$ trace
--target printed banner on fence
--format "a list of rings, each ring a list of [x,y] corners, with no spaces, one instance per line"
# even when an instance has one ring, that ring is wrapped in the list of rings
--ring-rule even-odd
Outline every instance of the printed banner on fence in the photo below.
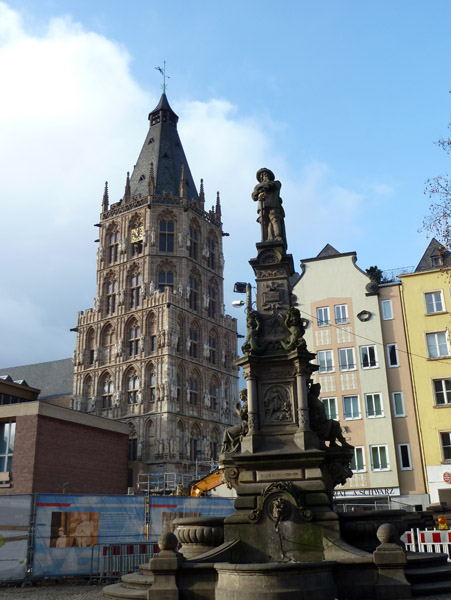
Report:
[[[150,496],[149,500],[150,522],[150,539],[157,539],[163,533],[174,530],[173,520],[177,518],[194,517],[199,517],[228,516],[233,512],[234,498],[210,497],[198,497],[200,498],[177,496]]]
[[[9,495],[0,497],[0,581],[5,581],[24,580],[27,567],[27,547],[28,543],[32,496],[28,495]]]
[[[36,522],[34,548],[33,577],[76,575],[90,574],[93,548],[100,544],[144,541],[145,532],[145,498],[141,496],[103,496],[38,494],[36,504]]]

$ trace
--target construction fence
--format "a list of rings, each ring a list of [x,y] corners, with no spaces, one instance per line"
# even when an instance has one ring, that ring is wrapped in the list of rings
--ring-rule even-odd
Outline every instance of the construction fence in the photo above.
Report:
[[[113,578],[138,569],[138,565],[147,561],[158,548],[156,544],[161,532],[174,530],[173,520],[178,517],[227,516],[233,511],[233,499],[204,497],[128,495],[121,496],[91,495],[37,494],[38,495],[0,496],[0,582],[33,580],[48,577],[83,576]]]

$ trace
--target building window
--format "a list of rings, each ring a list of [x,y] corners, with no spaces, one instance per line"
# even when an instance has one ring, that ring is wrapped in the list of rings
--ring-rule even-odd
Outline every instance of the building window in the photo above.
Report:
[[[189,277],[189,306],[192,311],[197,312],[198,310],[198,297],[199,291],[198,280],[193,277]]]
[[[165,288],[168,288],[172,293],[173,289],[174,281],[173,271],[159,271],[158,276],[158,289],[161,293],[165,291]]]
[[[439,406],[447,404],[451,404],[451,379],[440,379],[433,381],[435,397],[435,404]]]
[[[381,396],[378,392],[377,394],[365,394],[367,418],[371,418],[382,417],[384,416],[382,400]]]
[[[389,320],[393,319],[393,315],[392,302],[391,300],[383,300],[381,302],[382,316],[383,320]]]
[[[408,443],[403,444],[398,444],[398,449],[400,465],[401,470],[412,470],[412,467],[410,451],[410,447]]]
[[[437,291],[435,292],[431,292],[425,293],[425,297],[426,311],[427,314],[431,314],[444,311],[444,307],[442,295],[441,291]]]
[[[404,405],[403,396],[402,392],[394,392],[392,395],[394,414],[395,417],[404,417],[405,415],[405,410]]]
[[[182,377],[180,373],[178,372],[176,376],[176,399],[179,403],[181,401],[182,397]]]
[[[321,402],[323,403],[325,410],[327,418],[328,419],[332,419],[337,420],[338,418],[337,403],[336,398],[332,397],[330,398],[321,398]]]
[[[329,307],[321,307],[317,309],[317,321],[318,327],[326,326],[330,325]]]
[[[137,454],[138,442],[137,438],[129,438],[129,445],[128,460],[131,461],[137,461]]]
[[[215,383],[211,383],[213,384],[210,384],[209,393],[209,406],[210,410],[217,410],[217,387]]]
[[[159,234],[159,249],[161,252],[165,252],[174,253],[174,221],[169,221],[163,220],[160,221]]]
[[[217,344],[216,342],[216,338],[214,335],[210,335],[209,338],[209,349],[208,362],[213,365],[216,365],[216,348]]]
[[[116,303],[117,285],[117,281],[107,282],[107,295],[106,312],[108,315],[112,314],[116,312]]]
[[[193,260],[197,260],[198,256],[198,234],[197,230],[193,227],[191,226],[189,229],[189,257],[193,259]]]
[[[141,274],[138,273],[131,276],[130,283],[130,304],[131,308],[135,308],[141,305]]]
[[[436,267],[443,266],[444,263],[443,258],[441,255],[436,255],[431,257],[431,262],[433,267]]]
[[[360,419],[361,417],[360,413],[359,400],[358,396],[344,396],[343,399],[344,419],[347,420]]]
[[[143,243],[142,238],[141,240],[134,242],[131,245],[132,253],[132,257],[136,257],[140,255],[142,253],[143,247]]]
[[[355,359],[355,355],[354,348],[340,348],[338,351],[339,363],[339,367],[340,371],[347,371],[356,369]]]
[[[319,351],[317,354],[317,358],[319,365],[319,373],[326,373],[333,372],[334,370],[333,358],[333,354],[332,350],[327,350],[323,351]]]
[[[133,404],[137,403],[138,399],[139,385],[139,379],[136,375],[136,373],[132,373],[128,378],[127,394],[128,400],[128,404]]]
[[[11,471],[14,446],[16,423],[12,420],[7,422],[0,422],[0,472],[7,472]]]
[[[119,232],[112,232],[109,236],[109,244],[108,248],[109,264],[112,264],[118,261],[119,247]]]
[[[88,352],[88,357],[89,365],[93,365],[94,363],[95,347],[95,334],[93,330],[90,330],[87,337],[88,341],[87,340]]]
[[[371,462],[372,470],[375,471],[389,470],[388,453],[386,445],[377,445],[373,446],[370,446]]]
[[[334,309],[335,319],[335,323],[338,324],[343,324],[348,323],[348,314],[347,307],[346,303],[341,305],[335,305]]]
[[[156,376],[154,372],[151,372],[149,376],[149,389],[150,395],[149,393],[150,401],[154,402],[156,398]]]
[[[353,472],[364,472],[366,469],[365,464],[364,447],[354,447],[354,454],[350,464],[350,467]]]
[[[151,335],[150,340],[150,352],[155,352],[156,348],[156,335]]]
[[[397,345],[395,344],[387,344],[387,355],[388,367],[390,368],[399,366],[398,354],[397,349]]]
[[[216,245],[214,240],[209,238],[208,240],[207,238],[207,243],[208,255],[207,264],[210,269],[214,270],[216,265],[216,260],[215,255],[216,249]]]
[[[102,339],[102,345],[104,349],[103,354],[103,364],[108,364],[114,361],[115,353],[115,332],[112,325],[108,324],[105,328],[103,332]]]
[[[428,353],[429,358],[437,358],[450,355],[449,354],[447,339],[447,336],[445,331],[441,332],[431,333],[426,334],[426,337]]]
[[[190,329],[189,334],[189,356],[193,358],[198,358],[198,334],[197,330],[193,329]]]
[[[372,368],[376,368],[378,366],[377,361],[376,346],[373,345],[369,346],[360,346],[360,353],[361,365],[362,369]]]
[[[192,406],[197,406],[198,402],[199,389],[198,388],[198,383],[197,378],[193,377],[191,378],[190,378],[188,383],[189,391],[189,404],[194,405]]]
[[[140,337],[141,333],[140,331],[140,327],[136,325],[132,325],[129,330],[129,356],[135,356],[139,353],[140,349]]]
[[[208,286],[208,316],[211,318],[215,318],[216,314],[217,300],[217,294],[216,289],[212,286]]]
[[[108,376],[104,381],[102,388],[102,409],[108,409],[112,407],[112,402],[114,387],[112,380]]]
[[[440,432],[441,444],[442,448],[443,460],[446,461],[451,461],[451,433],[449,432]]]

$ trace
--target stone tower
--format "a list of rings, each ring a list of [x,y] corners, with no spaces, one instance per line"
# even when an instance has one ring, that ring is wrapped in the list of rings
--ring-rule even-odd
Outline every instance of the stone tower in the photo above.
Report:
[[[209,464],[216,459],[224,429],[235,421],[234,410],[238,386],[236,359],[236,320],[224,314],[223,293],[223,267],[221,207],[218,193],[214,206],[206,211],[203,182],[197,192],[177,131],[177,118],[164,92],[157,106],[149,115],[150,126],[132,175],[127,174],[123,199],[110,206],[106,183],[99,224],[99,248],[97,258],[97,293],[93,308],[79,313],[74,361],[74,409],[124,421],[130,425],[130,486],[145,474],[159,475],[160,490],[166,473],[166,485],[185,482],[209,470]]]

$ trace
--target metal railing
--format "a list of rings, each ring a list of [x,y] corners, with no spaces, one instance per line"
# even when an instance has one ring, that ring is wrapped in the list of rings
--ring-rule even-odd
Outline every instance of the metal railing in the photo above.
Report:
[[[139,571],[139,566],[149,561],[159,550],[158,545],[156,541],[141,541],[143,542],[97,544],[92,547],[90,571],[90,580],[96,579],[103,580],[112,580],[119,579],[124,575],[137,572]]]

